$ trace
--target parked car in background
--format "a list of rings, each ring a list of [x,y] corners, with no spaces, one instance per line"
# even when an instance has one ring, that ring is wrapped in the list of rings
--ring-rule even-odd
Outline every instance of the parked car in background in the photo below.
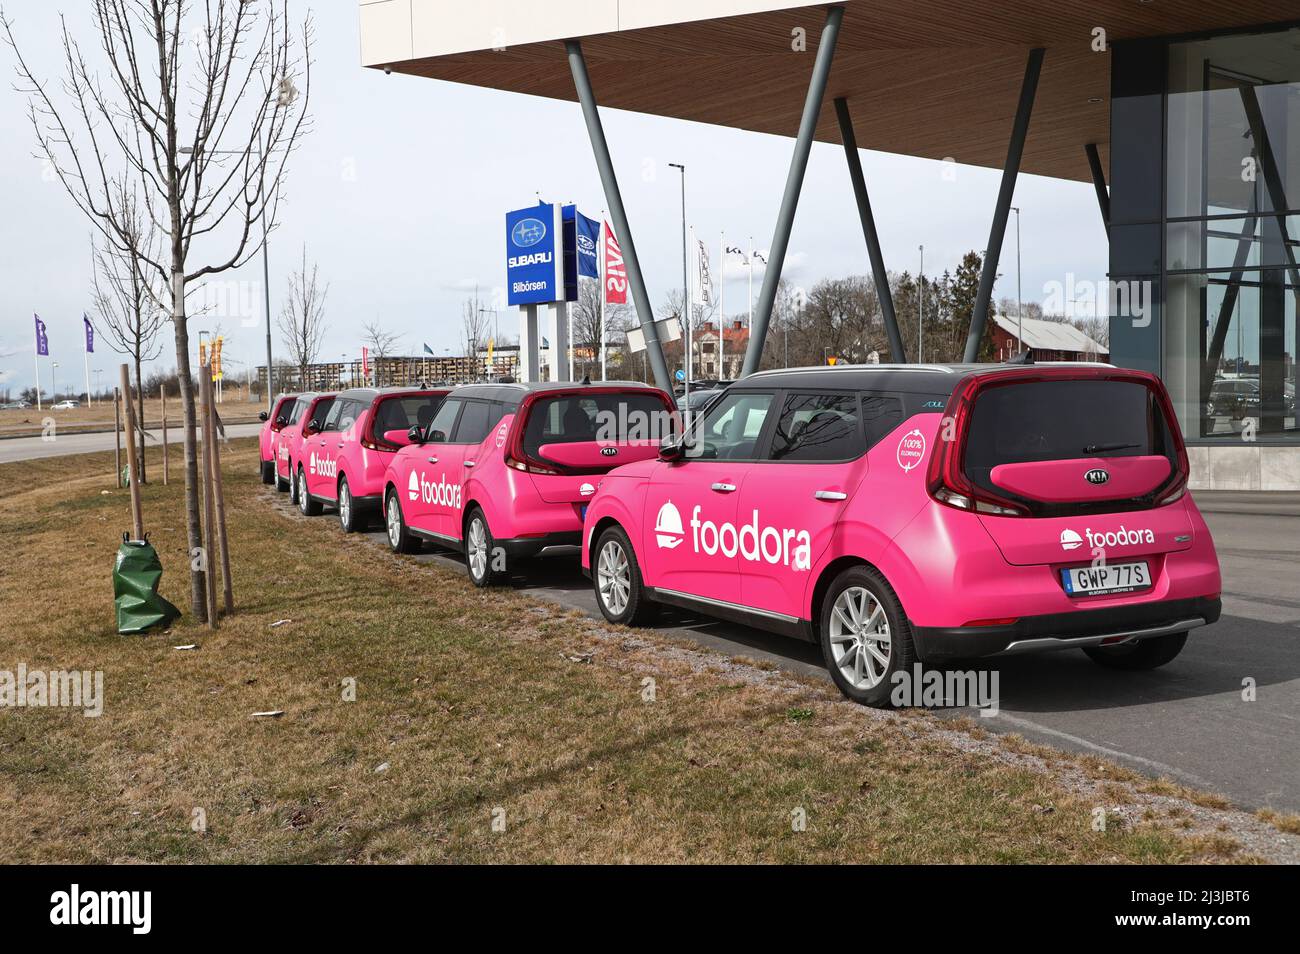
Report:
[[[297,393],[285,393],[275,398],[271,412],[261,411],[258,416],[263,425],[259,433],[259,465],[262,484],[272,484],[275,479],[275,458],[277,449],[276,436],[281,428],[288,424],[288,416],[297,397]]]
[[[617,469],[604,477],[587,513],[582,559],[603,615],[614,623],[639,624],[660,604],[674,605],[818,642],[836,685],[851,699],[874,706],[889,705],[896,673],[910,673],[914,662],[1078,647],[1103,667],[1134,670],[1163,666],[1179,654],[1191,630],[1220,618],[1220,570],[1210,532],[1187,491],[1188,459],[1165,387],[1154,375],[1095,364],[1040,365],[856,366],[760,372],[734,385],[704,413],[686,440],[668,440],[657,457]]]
[[[0,406],[0,410],[5,410],[28,409],[32,407],[31,403],[24,401],[17,401],[15,402],[10,402]]]
[[[303,437],[295,469],[299,510],[305,515],[320,514],[323,505],[336,506],[341,526],[345,533],[362,529],[371,515],[380,513],[385,477],[391,457],[404,445],[411,427],[429,425],[449,390],[402,387],[387,388],[357,388],[339,392],[324,418],[321,429]]]
[[[319,431],[335,397],[337,392],[318,393],[311,392],[298,395],[288,416],[288,423],[276,434],[276,490],[291,492],[291,503],[297,504],[297,484],[293,479],[294,463],[302,457],[302,443],[305,437]]]
[[[81,405],[79,401],[75,400],[63,400],[51,405],[51,410],[66,410],[79,408]]]
[[[426,540],[463,552],[471,580],[480,587],[504,578],[517,560],[561,549],[577,554],[587,504],[604,474],[619,464],[655,457],[660,438],[675,428],[675,417],[669,396],[661,390],[635,382],[601,382],[597,384],[552,383],[469,385],[452,390],[429,426],[410,432],[410,444],[393,456],[385,480],[385,515],[389,544],[396,552],[413,552]]]

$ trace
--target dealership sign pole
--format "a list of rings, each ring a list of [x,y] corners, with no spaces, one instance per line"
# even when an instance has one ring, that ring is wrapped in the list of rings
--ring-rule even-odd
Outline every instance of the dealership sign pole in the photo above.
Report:
[[[39,377],[39,356],[44,355],[48,357],[49,353],[46,327],[38,315],[34,315],[35,323],[35,344],[34,355],[36,403],[38,412],[42,410],[41,399],[41,391]]]
[[[83,320],[85,327],[85,351],[84,355],[85,367],[85,376],[87,399],[87,406],[93,406],[93,396],[91,391],[89,361],[89,354],[93,353],[94,343],[94,332],[93,327],[88,317],[83,312]]]

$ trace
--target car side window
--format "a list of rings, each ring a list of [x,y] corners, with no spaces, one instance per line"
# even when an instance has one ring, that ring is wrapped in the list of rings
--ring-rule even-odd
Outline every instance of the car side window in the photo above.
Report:
[[[331,407],[328,414],[325,419],[323,431],[336,431],[341,429],[339,425],[344,408],[351,402],[336,400]]]
[[[466,402],[464,410],[457,424],[453,442],[461,444],[478,444],[484,440],[495,422],[492,403],[486,401],[472,400]]]
[[[706,459],[755,460],[758,442],[774,398],[773,393],[747,392],[729,392],[709,409],[695,435],[696,456]]]
[[[831,394],[789,393],[785,397],[780,415],[776,423],[768,456],[770,460],[793,462],[820,462],[853,460],[866,451],[856,393]]]
[[[896,396],[865,393],[862,396],[862,412],[866,441],[865,449],[869,450],[898,426],[904,419],[902,401]]]
[[[456,420],[464,403],[463,399],[453,398],[444,401],[426,430],[426,440],[432,441],[435,432],[439,432],[443,435],[440,441],[445,442],[450,440]]]

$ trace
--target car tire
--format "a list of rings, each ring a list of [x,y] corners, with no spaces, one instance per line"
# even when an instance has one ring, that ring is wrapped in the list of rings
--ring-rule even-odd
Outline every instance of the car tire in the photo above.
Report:
[[[1155,669],[1172,661],[1182,651],[1187,639],[1187,631],[1147,639],[1125,645],[1106,647],[1087,647],[1082,651],[1096,663],[1108,669],[1135,671]]]
[[[289,478],[285,479],[277,477],[277,489],[283,490],[289,492],[289,501],[291,505],[298,505],[298,488],[297,483],[293,477],[294,470],[292,460],[289,463]],[[283,480],[283,486],[279,485]]]
[[[384,507],[386,538],[392,551],[401,554],[419,553],[423,546],[421,540],[410,533],[405,522],[399,497],[395,489],[389,488],[386,494]]]
[[[262,484],[272,484],[276,478],[274,461],[261,461],[260,468],[260,473]]]
[[[361,523],[356,512],[356,506],[346,476],[340,476],[337,489],[337,508],[340,526],[345,535],[356,532],[361,528]]]
[[[300,464],[297,473],[297,480],[298,488],[297,493],[299,510],[305,516],[318,516],[322,511],[322,505],[311,497],[307,487],[304,468]]]
[[[612,623],[631,626],[646,625],[656,614],[659,606],[647,597],[636,554],[625,531],[620,526],[610,526],[599,536],[592,555],[592,580],[596,601],[604,617]]]
[[[916,660],[915,646],[907,617],[893,589],[881,574],[867,566],[854,566],[844,570],[833,580],[820,607],[819,636],[825,664],[835,684],[846,697],[857,703],[876,708],[890,707],[894,685],[894,673],[910,673]]]
[[[492,566],[494,555],[494,541],[485,516],[480,507],[474,507],[467,516],[463,541],[465,562],[471,582],[478,587],[486,587],[500,580],[505,574],[504,568],[497,569]]]

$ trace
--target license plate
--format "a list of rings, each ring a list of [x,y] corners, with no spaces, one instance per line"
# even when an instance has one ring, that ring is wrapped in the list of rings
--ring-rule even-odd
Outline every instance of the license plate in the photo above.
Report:
[[[1086,596],[1122,593],[1150,588],[1151,582],[1148,565],[1144,560],[1139,562],[1068,568],[1061,570],[1063,585],[1066,592],[1072,595]]]

